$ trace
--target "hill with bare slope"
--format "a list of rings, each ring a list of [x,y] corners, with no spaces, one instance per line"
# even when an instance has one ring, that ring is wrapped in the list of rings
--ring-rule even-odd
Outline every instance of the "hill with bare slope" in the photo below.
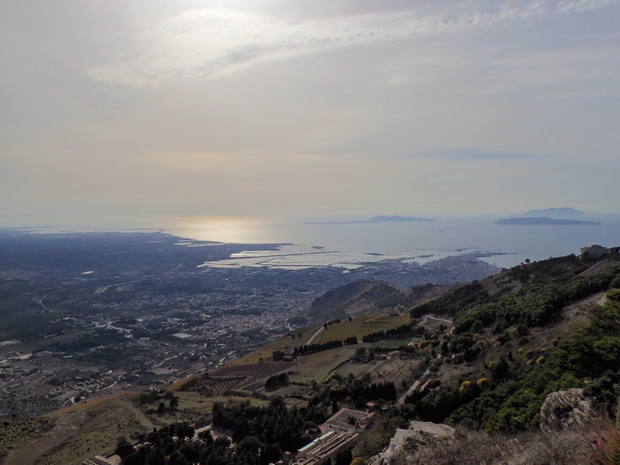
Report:
[[[376,312],[378,308],[394,307],[404,300],[406,293],[394,286],[383,282],[364,280],[359,280],[328,291],[313,301],[308,313],[309,318],[315,322],[321,322],[336,318],[346,318],[360,314]]]

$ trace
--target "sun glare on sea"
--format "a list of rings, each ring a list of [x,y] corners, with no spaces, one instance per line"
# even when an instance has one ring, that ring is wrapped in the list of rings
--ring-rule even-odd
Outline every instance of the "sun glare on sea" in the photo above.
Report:
[[[212,241],[228,243],[265,243],[274,242],[274,238],[270,234],[269,221],[258,218],[233,216],[221,217],[209,216],[211,217],[191,217],[169,218],[169,225],[166,229],[170,232],[176,235],[202,241]]]

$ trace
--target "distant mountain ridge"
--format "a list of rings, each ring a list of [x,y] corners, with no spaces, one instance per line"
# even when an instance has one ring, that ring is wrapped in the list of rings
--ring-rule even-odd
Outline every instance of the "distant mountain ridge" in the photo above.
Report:
[[[587,225],[600,225],[600,222],[590,221],[575,218],[585,218],[587,214],[583,211],[568,207],[560,208],[533,209],[514,216],[515,217],[501,219],[495,222],[495,224],[504,225],[559,225],[564,226]]]

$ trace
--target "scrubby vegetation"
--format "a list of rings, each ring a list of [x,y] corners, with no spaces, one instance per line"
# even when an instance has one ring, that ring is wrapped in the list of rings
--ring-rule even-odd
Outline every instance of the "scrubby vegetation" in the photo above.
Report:
[[[551,464],[574,465],[610,465],[619,463],[617,453],[618,431],[609,421],[585,425],[575,430],[546,433],[526,433],[489,435],[480,432],[458,429],[454,438],[426,438],[425,442],[411,440],[406,442],[401,452],[390,461],[391,465],[420,465],[424,464],[443,465],[487,465],[498,464],[547,465]],[[603,444],[599,448],[599,441]]]
[[[53,426],[53,421],[43,418],[31,418],[29,419],[19,418],[8,419],[0,420],[0,459],[15,447],[48,430]]]
[[[414,308],[402,317],[352,317],[327,321],[313,344],[288,348],[292,337],[264,350],[265,358],[253,365],[234,365],[215,373],[202,373],[164,389],[136,395],[133,405],[158,426],[118,442],[117,451],[126,465],[195,463],[214,465],[266,464],[280,460],[286,451],[294,452],[319,435],[319,425],[342,407],[376,411],[378,419],[353,450],[344,451],[333,458],[338,464],[347,465],[355,456],[366,459],[384,448],[397,427],[406,427],[410,419],[447,423],[459,430],[453,439],[427,441],[431,448],[416,446],[403,459],[405,463],[453,463],[456,455],[459,463],[503,463],[520,456],[522,464],[550,463],[619,464],[618,434],[615,425],[620,378],[620,258],[616,253],[603,258],[570,256],[521,265],[484,281],[468,283]],[[549,393],[576,387],[582,388],[608,423],[591,423],[571,432],[540,434],[541,407]],[[188,395],[207,400],[196,425],[173,422]],[[229,437],[216,439],[205,433],[199,441],[189,442],[195,428],[210,423]],[[406,296],[387,294],[380,299],[406,302]],[[604,440],[604,447],[592,448],[592,438]],[[302,332],[313,334],[316,328]]]
[[[392,407],[383,419],[394,418],[389,423],[404,426],[405,419],[417,419],[450,424],[471,430],[505,435],[538,430],[541,406],[549,393],[574,387],[586,387],[586,392],[611,414],[615,414],[616,388],[620,383],[620,371],[614,364],[620,357],[620,291],[612,288],[620,283],[618,263],[614,261],[596,272],[584,273],[590,264],[571,256],[542,263],[524,265],[497,278],[510,281],[513,285],[490,290],[488,283],[474,282],[411,310],[412,317],[432,314],[452,318],[453,327],[440,323],[432,329],[412,323],[367,334],[351,359],[354,363],[367,363],[382,352],[380,343],[387,340],[408,338],[409,344],[397,346],[401,355],[422,358],[421,370],[427,369],[425,377],[420,371],[423,386],[409,394],[401,407]],[[213,424],[229,430],[239,453],[219,455],[214,445],[209,446],[223,462],[210,458],[208,463],[262,463],[282,456],[282,444],[293,450],[310,441],[318,423],[342,406],[363,409],[372,401],[385,408],[398,399],[397,385],[390,381],[372,382],[369,375],[357,378],[351,374],[347,377],[334,375],[321,392],[310,400],[305,408],[288,408],[283,400],[275,398],[268,407],[252,406],[249,402],[234,405],[216,404],[213,410]],[[559,321],[566,306],[594,293],[608,291],[607,303],[590,311],[590,322],[567,338],[551,340],[536,336],[543,329]],[[363,455],[374,453],[386,444],[393,430],[384,428],[364,439],[356,453]],[[546,447],[546,440],[556,444],[552,435],[514,436],[515,450],[528,447]],[[300,356],[340,347],[353,341],[338,340],[295,348],[293,354]],[[268,377],[264,387],[275,389],[289,383],[289,373],[279,373]],[[487,447],[486,441],[505,440],[505,436],[491,436],[460,433]],[[502,460],[502,453],[489,450],[489,460]],[[466,375],[454,378],[460,362]],[[244,449],[251,444],[255,452],[249,455]],[[575,441],[570,447],[583,447],[582,441]],[[443,450],[450,456],[451,444]],[[332,320],[326,326],[339,323]],[[441,464],[441,454],[435,457]]]
[[[423,307],[424,311],[446,309],[441,313],[454,315],[454,336],[447,342],[448,352],[463,351],[463,360],[480,364],[478,375],[483,378],[416,392],[407,398],[407,403],[411,404],[411,417],[438,422],[444,422],[492,432],[511,432],[537,429],[540,419],[540,408],[549,392],[575,387],[587,386],[587,391],[596,399],[611,405],[615,400],[615,387],[620,381],[620,374],[616,362],[620,356],[620,302],[616,300],[617,291],[611,290],[609,301],[601,307],[592,308],[590,323],[565,340],[525,350],[519,346],[528,342],[529,328],[544,326],[557,319],[564,306],[593,293],[607,290],[612,283],[618,283],[618,263],[613,263],[603,271],[587,276],[575,274],[584,270],[584,264],[573,256],[520,267],[517,272],[509,271],[523,281],[528,280],[531,286],[522,286],[518,293],[491,296],[480,283],[474,283]],[[531,277],[540,273],[545,279]],[[416,314],[422,311],[418,308],[411,313]],[[522,270],[534,271],[525,275]]]

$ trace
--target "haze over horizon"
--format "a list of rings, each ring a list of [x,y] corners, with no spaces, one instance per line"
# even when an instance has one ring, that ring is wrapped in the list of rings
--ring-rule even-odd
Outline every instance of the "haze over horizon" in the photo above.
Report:
[[[560,0],[501,2],[488,0],[371,2],[355,0],[321,3],[306,1],[111,1],[103,2],[22,0],[2,4],[0,55],[3,64],[0,139],[0,226],[127,221],[131,219],[200,216],[372,216],[380,214],[424,216],[446,214],[521,212],[531,209],[568,206],[592,213],[617,213],[620,122],[620,0]]]

